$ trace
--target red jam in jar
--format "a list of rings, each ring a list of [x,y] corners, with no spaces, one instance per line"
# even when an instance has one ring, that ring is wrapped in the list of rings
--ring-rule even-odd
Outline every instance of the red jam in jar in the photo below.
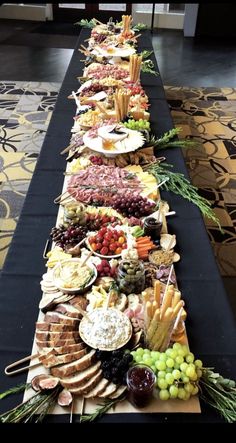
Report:
[[[150,401],[152,397],[154,387],[156,379],[154,372],[147,366],[139,364],[141,365],[136,365],[130,368],[127,373],[127,384],[130,402],[136,407],[141,408],[146,406]]]
[[[144,232],[146,236],[150,236],[152,240],[156,240],[160,239],[160,236],[162,227],[162,223],[157,221],[154,217],[147,217],[144,222]]]

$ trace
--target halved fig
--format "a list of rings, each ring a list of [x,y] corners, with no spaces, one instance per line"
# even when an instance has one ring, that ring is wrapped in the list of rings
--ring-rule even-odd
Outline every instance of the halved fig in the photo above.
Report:
[[[48,375],[46,374],[41,374],[36,376],[31,380],[31,384],[32,388],[33,389],[37,392],[41,391],[42,389],[39,384],[42,380],[48,379]]]
[[[60,393],[57,400],[58,404],[63,407],[65,406],[69,406],[72,403],[73,399],[72,395],[67,389],[63,389]]]
[[[46,378],[41,378],[43,379],[39,380],[39,386],[42,390],[46,390],[53,389],[59,384],[59,378],[50,376],[47,375]]]

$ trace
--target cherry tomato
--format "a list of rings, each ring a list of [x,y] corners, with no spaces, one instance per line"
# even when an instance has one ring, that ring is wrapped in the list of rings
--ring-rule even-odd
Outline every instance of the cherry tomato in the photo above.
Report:
[[[101,254],[103,255],[107,255],[108,251],[108,248],[107,247],[103,247],[100,251]]]
[[[119,247],[115,250],[115,254],[120,254],[122,252],[122,248],[120,247]]]
[[[119,244],[123,244],[125,241],[124,237],[120,236],[122,237],[119,237],[118,242]]]
[[[91,247],[93,250],[94,251],[98,250],[97,249],[97,244],[96,243],[93,243],[92,242]]]

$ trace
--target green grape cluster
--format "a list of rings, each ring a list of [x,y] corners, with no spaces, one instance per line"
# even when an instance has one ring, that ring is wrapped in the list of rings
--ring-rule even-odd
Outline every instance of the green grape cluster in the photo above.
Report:
[[[182,345],[178,343],[174,343],[172,347],[168,348],[165,352],[151,351],[148,349],[139,348],[131,352],[134,359],[134,363],[144,364],[150,367],[154,372],[156,376],[156,386],[159,390],[159,398],[162,400],[167,400],[171,398],[177,398],[183,400],[188,400],[192,396],[198,394],[198,381],[202,375],[202,361],[195,358],[193,353],[191,353],[186,345]]]
[[[146,130],[150,131],[150,122],[146,120],[142,119],[136,120],[132,119],[128,119],[128,121],[126,122],[124,122],[125,127],[126,127],[133,130]]]

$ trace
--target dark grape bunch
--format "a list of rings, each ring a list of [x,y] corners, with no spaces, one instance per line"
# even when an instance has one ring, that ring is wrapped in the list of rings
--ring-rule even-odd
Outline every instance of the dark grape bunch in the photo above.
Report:
[[[149,215],[153,210],[155,206],[155,203],[151,203],[148,199],[143,197],[140,195],[135,196],[131,193],[126,193],[126,195],[121,197],[118,195],[114,197],[113,196],[112,202],[111,204],[113,208],[117,210],[123,215],[129,217],[133,216],[138,218],[144,216]]]
[[[63,225],[59,225],[59,227],[56,227],[52,228],[50,235],[52,239],[56,244],[57,245],[64,249],[68,247],[73,247],[86,237],[88,231],[86,227],[76,224],[70,223],[68,227],[66,227]]]
[[[102,361],[101,368],[103,372],[103,376],[108,380],[113,382],[115,384],[126,384],[126,374],[129,368],[130,364],[133,360],[133,356],[128,351],[123,349],[112,351],[103,351],[97,350],[96,353],[97,358]]]

